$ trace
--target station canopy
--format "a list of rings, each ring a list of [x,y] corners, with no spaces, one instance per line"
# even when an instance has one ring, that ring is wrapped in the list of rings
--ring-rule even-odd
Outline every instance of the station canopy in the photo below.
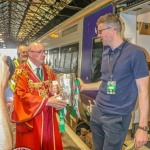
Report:
[[[44,34],[48,31],[64,21],[76,13],[95,1],[96,0],[0,0],[0,40],[12,39],[18,43],[28,43],[35,40]]]

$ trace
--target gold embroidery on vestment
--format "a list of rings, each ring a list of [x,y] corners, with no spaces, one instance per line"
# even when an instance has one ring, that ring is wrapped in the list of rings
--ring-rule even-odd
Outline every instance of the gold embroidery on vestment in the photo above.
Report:
[[[31,92],[34,88],[37,92],[38,90],[39,96],[46,97],[48,97],[47,93],[48,94],[49,93],[49,89],[47,88],[45,88],[45,86],[49,86],[50,84],[50,80],[48,80],[40,82],[34,82],[31,80],[30,79],[28,83],[29,87],[29,89]]]
[[[51,78],[50,71],[51,71],[49,67],[50,66],[45,65],[46,71],[46,72],[48,75],[48,79],[44,81],[37,82],[33,82],[33,80],[29,79],[29,77],[27,73],[27,70],[24,68],[17,68],[12,78],[12,80],[16,83],[20,74],[24,74],[24,76],[26,77],[28,84],[29,90],[32,94],[33,90],[36,90],[39,94],[39,96],[41,96],[45,98],[48,97],[49,89],[50,88],[48,88],[52,80]]]

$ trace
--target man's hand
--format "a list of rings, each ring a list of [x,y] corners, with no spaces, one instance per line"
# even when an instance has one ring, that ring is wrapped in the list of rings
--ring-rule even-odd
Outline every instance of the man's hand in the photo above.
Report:
[[[142,127],[144,126],[148,126],[148,120],[149,104],[149,94],[148,90],[149,84],[149,76],[147,76],[145,77],[136,79],[137,89],[138,87],[139,103],[140,115],[139,126]],[[135,135],[136,148],[138,148],[146,144],[148,140],[148,135],[147,131],[142,130],[144,129],[139,129],[139,127]]]
[[[136,147],[137,149],[143,146],[147,143],[148,139],[148,135],[147,131],[144,131],[140,129],[138,129],[135,135],[135,139]]]
[[[80,92],[84,91],[86,89],[86,85],[79,77],[78,79],[80,83]]]
[[[51,106],[57,109],[58,110],[66,107],[67,105],[66,101],[59,98],[61,97],[58,95],[57,96],[53,96],[50,98],[48,100],[46,104],[47,106]]]
[[[0,56],[0,89],[2,92],[5,88],[7,84],[10,72],[9,74],[9,68],[6,62],[6,58],[8,57],[5,56]]]
[[[57,95],[59,91],[58,90],[58,83],[56,84],[50,83],[49,92],[53,95]]]

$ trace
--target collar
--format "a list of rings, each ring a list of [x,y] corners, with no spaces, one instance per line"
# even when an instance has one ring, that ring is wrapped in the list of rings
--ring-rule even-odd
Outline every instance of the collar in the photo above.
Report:
[[[122,45],[123,46],[125,42],[126,42],[128,41],[124,40],[123,41],[116,49],[112,50],[110,46],[109,49],[109,50],[108,54],[113,55],[115,54],[122,49]]]
[[[33,64],[30,60],[29,58],[28,60],[27,60],[30,65],[33,71],[34,70],[35,72],[36,68],[43,68],[41,66],[37,66]]]

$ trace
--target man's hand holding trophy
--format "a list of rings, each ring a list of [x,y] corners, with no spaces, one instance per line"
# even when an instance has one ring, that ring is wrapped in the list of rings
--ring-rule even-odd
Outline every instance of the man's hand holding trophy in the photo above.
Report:
[[[56,75],[56,80],[53,81],[50,86],[50,92],[53,96],[48,100],[47,105],[51,106],[59,110],[59,120],[60,132],[65,132],[65,117],[67,110],[68,107],[71,106],[72,106],[73,109],[72,112],[77,112],[78,117],[79,115],[78,106],[79,90],[77,93],[76,88],[77,88],[75,75],[74,73],[66,74],[61,74],[63,73]],[[76,113],[71,113],[74,114]]]

